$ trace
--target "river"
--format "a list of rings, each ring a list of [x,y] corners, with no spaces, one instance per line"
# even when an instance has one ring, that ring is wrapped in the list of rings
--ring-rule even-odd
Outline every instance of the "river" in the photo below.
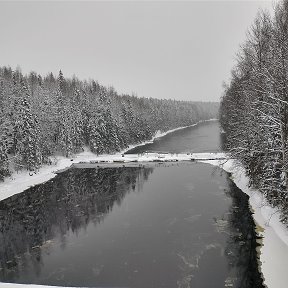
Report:
[[[188,127],[168,134],[163,137],[154,140],[154,142],[143,146],[139,146],[126,152],[126,154],[137,154],[146,151],[160,151],[173,153],[210,152],[219,152],[221,149],[220,133],[220,129],[218,121],[211,121],[207,122],[203,122],[191,127]]]
[[[99,167],[82,169],[75,167],[61,173],[51,180],[31,188],[0,202],[0,280],[4,282],[27,283],[68,286],[107,287],[180,287],[214,288],[233,287],[246,288],[263,287],[257,263],[255,225],[249,208],[248,197],[235,186],[226,172],[207,164],[190,162],[177,163],[152,163],[105,168]],[[169,134],[151,144],[139,147],[133,153],[140,153],[144,151],[195,152],[220,151],[219,127],[217,121],[205,123]]]

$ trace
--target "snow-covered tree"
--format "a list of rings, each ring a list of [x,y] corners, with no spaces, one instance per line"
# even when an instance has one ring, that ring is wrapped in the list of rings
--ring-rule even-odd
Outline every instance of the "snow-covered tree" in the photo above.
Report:
[[[14,72],[8,67],[0,68],[0,108],[3,112],[0,116],[1,136],[1,147],[0,170],[2,166],[4,172],[11,168],[35,170],[43,163],[51,163],[51,155],[60,154],[68,157],[83,150],[86,145],[95,154],[110,153],[121,150],[129,145],[150,139],[159,130],[164,131],[178,127],[192,124],[200,120],[217,117],[219,103],[194,103],[186,101],[164,100],[148,98],[139,98],[134,95],[120,95],[111,87],[104,87],[94,80],[88,81],[81,81],[74,76],[70,79],[65,77],[60,69],[57,78],[51,73],[45,76],[39,75],[35,72],[31,72],[28,76],[23,75],[20,69]]]
[[[16,104],[16,108],[14,116],[13,128],[14,152],[16,160],[15,163],[17,165],[16,169],[24,167],[31,171],[35,170],[40,166],[42,162],[42,158],[40,145],[39,130],[40,130],[38,121],[36,116],[31,113],[30,94],[24,79],[21,79],[19,84],[15,82],[15,90]]]

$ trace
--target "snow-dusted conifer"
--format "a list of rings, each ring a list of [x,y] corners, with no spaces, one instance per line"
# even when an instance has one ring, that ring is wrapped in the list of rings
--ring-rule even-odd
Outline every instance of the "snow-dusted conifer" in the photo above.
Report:
[[[39,132],[39,124],[36,116],[31,113],[30,94],[24,79],[21,79],[19,85],[16,86],[18,90],[16,95],[18,108],[17,106],[14,122],[13,132],[14,136],[14,151],[16,159],[17,169],[24,167],[31,171],[38,169],[42,162],[42,158],[40,145]]]

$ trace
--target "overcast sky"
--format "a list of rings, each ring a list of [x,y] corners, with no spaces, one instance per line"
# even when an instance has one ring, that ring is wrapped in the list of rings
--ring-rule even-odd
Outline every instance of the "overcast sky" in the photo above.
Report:
[[[111,2],[50,2],[13,2],[0,2],[0,65],[8,65],[14,68],[19,65],[24,73],[33,70],[44,75],[52,71],[56,75],[61,68],[65,76],[75,75],[82,79],[95,79],[101,84],[114,86],[119,93],[129,93],[133,92],[139,96],[185,100],[219,101],[222,91],[222,82],[228,80],[239,45],[244,40],[247,29],[252,23],[259,8],[272,10],[272,1],[200,1],[170,2],[158,1],[142,2],[138,1],[123,2],[119,1]]]

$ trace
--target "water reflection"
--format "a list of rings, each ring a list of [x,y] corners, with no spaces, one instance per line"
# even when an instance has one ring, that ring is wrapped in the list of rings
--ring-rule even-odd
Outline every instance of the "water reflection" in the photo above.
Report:
[[[245,287],[250,288],[259,287],[263,287],[263,280],[259,270],[256,250],[258,237],[255,232],[255,224],[251,214],[248,201],[249,197],[244,193],[229,179],[228,182],[228,189],[224,191],[232,200],[232,204],[227,215],[227,220],[229,227],[229,233],[230,237],[228,238],[227,245],[225,252],[229,260],[229,264],[231,271],[231,276],[226,280],[228,284],[232,283],[234,287]]]
[[[38,276],[41,268],[41,251],[49,249],[55,238],[60,239],[62,248],[66,247],[66,240],[65,235],[70,231],[77,234],[79,229],[85,229],[91,220],[94,224],[100,223],[104,218],[112,209],[115,204],[120,205],[123,197],[137,186],[137,190],[141,190],[144,181],[147,181],[149,174],[153,173],[153,168],[146,168],[136,167],[124,168],[120,167],[118,168],[96,169],[71,169],[44,184],[28,189],[23,193],[9,198],[0,202],[0,269],[1,281],[17,281],[19,272],[24,273],[27,268],[32,268]]]
[[[220,134],[220,146],[221,150],[226,152],[227,150],[227,140],[226,133],[224,133],[223,130]]]
[[[148,167],[127,167],[84,169],[72,169],[60,174],[52,180],[0,202],[0,281],[70,286],[131,287],[167,287],[190,288],[225,287],[246,288],[263,287],[257,264],[255,227],[248,205],[248,197],[236,187],[225,172],[208,165],[194,163],[152,164]]]

